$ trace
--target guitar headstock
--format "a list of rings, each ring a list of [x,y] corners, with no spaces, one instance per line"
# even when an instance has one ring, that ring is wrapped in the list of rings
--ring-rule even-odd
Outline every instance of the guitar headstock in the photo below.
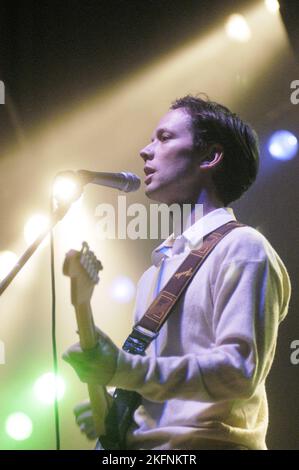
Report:
[[[63,266],[63,274],[71,278],[71,300],[73,305],[76,306],[89,302],[93,292],[94,286],[98,283],[99,279],[98,272],[103,269],[101,262],[96,257],[89,247],[87,243],[83,241],[81,251],[71,250],[66,254],[65,260]]]

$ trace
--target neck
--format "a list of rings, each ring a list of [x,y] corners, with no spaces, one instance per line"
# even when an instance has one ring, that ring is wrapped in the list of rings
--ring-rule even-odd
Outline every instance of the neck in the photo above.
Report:
[[[211,195],[204,189],[198,196],[195,200],[191,201],[180,204],[181,210],[180,227],[175,227],[175,237],[178,234],[182,234],[185,230],[196,222],[202,217],[215,210],[219,208],[224,207],[221,201],[215,197],[211,197]],[[188,211],[184,211],[184,207],[187,203],[191,208],[191,212],[188,207]],[[186,214],[186,216],[182,216]]]
[[[197,200],[197,204],[202,204],[203,208],[203,215],[206,215],[214,210],[225,206],[223,204],[216,196],[210,194],[205,190],[200,193],[200,194]]]

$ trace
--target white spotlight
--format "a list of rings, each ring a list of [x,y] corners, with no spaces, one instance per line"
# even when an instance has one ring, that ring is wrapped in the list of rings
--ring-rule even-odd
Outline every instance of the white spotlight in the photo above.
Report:
[[[232,39],[241,42],[248,42],[251,37],[251,32],[248,24],[246,20],[243,15],[237,14],[232,14],[228,19],[226,23],[225,28],[227,35]]]
[[[59,202],[63,203],[70,202],[76,199],[80,193],[80,186],[76,180],[71,174],[69,175],[65,171],[65,175],[57,176],[54,182],[52,192],[54,199]]]
[[[51,372],[44,374],[38,378],[34,385],[34,392],[37,399],[43,403],[48,404],[53,404],[56,395],[58,400],[62,398],[65,392],[65,383],[61,376],[56,376]]]
[[[43,214],[35,214],[29,219],[24,228],[24,237],[27,243],[30,244],[45,230],[49,227],[50,222],[49,217]]]
[[[110,294],[112,298],[116,301],[120,303],[126,303],[130,302],[134,298],[135,292],[135,285],[132,280],[128,277],[124,276],[117,276],[113,281],[110,288]]]
[[[18,259],[17,255],[14,253],[10,251],[4,251],[0,253],[0,280],[4,279],[16,263]]]
[[[268,11],[271,13],[275,14],[279,12],[280,6],[278,1],[276,0],[265,0],[265,5]]]
[[[6,432],[13,440],[21,441],[29,438],[32,433],[32,428],[33,428],[31,419],[23,412],[15,412],[8,417],[5,424]]]

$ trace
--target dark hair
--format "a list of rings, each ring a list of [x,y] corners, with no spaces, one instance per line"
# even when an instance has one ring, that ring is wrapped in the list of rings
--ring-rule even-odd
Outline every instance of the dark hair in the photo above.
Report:
[[[188,95],[174,101],[169,109],[185,108],[192,120],[192,128],[195,148],[201,151],[207,150],[211,144],[218,144],[222,146],[223,150],[223,158],[221,162],[214,171],[212,175],[212,180],[215,186],[218,196],[226,206],[231,202],[240,198],[243,193],[247,190],[254,181],[257,175],[259,163],[259,148],[257,135],[250,125],[242,121],[239,117],[224,106],[209,100],[208,97],[202,98],[195,96]]]

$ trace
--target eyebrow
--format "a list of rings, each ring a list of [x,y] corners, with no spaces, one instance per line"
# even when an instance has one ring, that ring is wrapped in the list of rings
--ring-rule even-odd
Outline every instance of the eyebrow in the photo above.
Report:
[[[152,135],[151,140],[152,142],[154,139],[154,135],[159,135],[160,133],[160,135],[164,132],[169,132],[167,133],[173,134],[173,131],[164,127],[156,129],[155,134]]]

